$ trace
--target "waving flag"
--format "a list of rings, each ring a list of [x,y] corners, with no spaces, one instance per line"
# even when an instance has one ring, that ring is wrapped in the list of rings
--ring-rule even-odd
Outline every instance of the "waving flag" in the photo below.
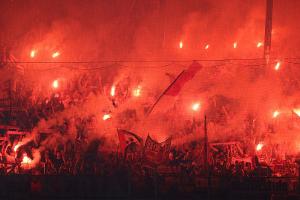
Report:
[[[148,117],[154,108],[160,100],[164,95],[175,96],[177,96],[180,92],[183,86],[196,75],[197,72],[202,69],[202,64],[201,66],[198,62],[194,61],[188,68],[188,69],[182,71],[176,78],[164,91],[150,109],[148,113]]]
[[[121,149],[123,153],[129,148],[135,148],[141,146],[142,146],[143,141],[142,138],[137,135],[136,134],[126,130],[119,129],[117,130],[120,144],[120,149]]]
[[[185,83],[192,79],[201,68],[202,70],[202,65],[201,65],[197,62],[194,61],[189,67],[187,70],[183,70],[172,83],[164,92],[164,96],[165,95],[177,96],[181,90]]]

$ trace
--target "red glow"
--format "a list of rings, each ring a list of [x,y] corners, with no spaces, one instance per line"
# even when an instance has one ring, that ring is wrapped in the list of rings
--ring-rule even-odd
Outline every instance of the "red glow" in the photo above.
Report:
[[[234,42],[233,44],[233,48],[237,48],[237,42]]]
[[[275,66],[274,68],[277,72],[280,68],[281,64],[282,63],[278,61]]]
[[[52,54],[52,58],[55,58],[61,55],[60,54],[59,52],[55,52]]]
[[[192,110],[194,111],[198,111],[200,108],[200,103],[197,102],[197,103],[192,104]]]
[[[114,85],[111,87],[110,94],[113,98],[115,96],[115,92],[116,88]]]
[[[109,114],[104,114],[102,118],[104,121],[105,121],[111,118],[111,115]]]
[[[183,48],[183,42],[181,40],[179,43],[179,47],[180,49]]]
[[[277,110],[275,111],[274,111],[272,116],[273,118],[277,118],[280,114],[281,113]]]
[[[299,118],[300,116],[300,108],[297,108],[293,109],[293,111]]]
[[[263,46],[263,43],[262,42],[258,42],[257,44],[257,48],[259,48]]]
[[[33,161],[27,156],[26,152],[24,155],[23,153],[23,158],[21,164],[29,164]]]
[[[14,146],[14,151],[16,152],[20,146],[20,144],[18,144]]]
[[[55,90],[56,89],[59,87],[59,81],[58,80],[54,80],[52,84],[52,86]]]
[[[141,86],[139,86],[133,90],[133,96],[137,97],[141,95]]]
[[[261,151],[264,145],[265,144],[260,143],[258,145],[257,143],[256,150],[257,151]]]
[[[30,57],[33,58],[35,57],[37,52],[35,51],[37,50],[32,50],[30,53]]]

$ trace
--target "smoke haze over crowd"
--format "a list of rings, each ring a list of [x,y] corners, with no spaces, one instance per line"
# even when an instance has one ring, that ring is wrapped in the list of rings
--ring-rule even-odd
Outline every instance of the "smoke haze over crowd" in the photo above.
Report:
[[[95,115],[100,136],[115,137],[116,128],[124,128],[136,131],[144,136],[150,134],[160,142],[172,135],[180,135],[186,123],[198,122],[197,135],[193,139],[201,137],[204,114],[208,115],[210,139],[217,141],[239,140],[245,142],[249,139],[257,143],[261,140],[271,140],[271,143],[291,144],[289,152],[297,152],[300,144],[299,127],[290,123],[300,123],[292,109],[300,107],[299,84],[300,71],[294,60],[288,59],[300,55],[299,49],[300,41],[298,36],[300,31],[299,16],[300,2],[294,1],[274,0],[271,63],[266,73],[260,73],[264,66],[263,49],[258,43],[264,43],[265,1],[257,0],[212,1],[206,0],[158,0],[148,1],[136,0],[88,1],[66,0],[62,1],[6,0],[1,2],[0,12],[1,44],[10,47],[11,52],[24,68],[24,79],[35,95],[51,96],[53,92],[52,81],[58,79],[61,91],[80,74],[92,74],[97,80],[102,89],[98,94],[90,96],[83,106],[67,109],[53,117],[56,119],[69,118],[75,115]],[[149,108],[180,72],[191,64],[192,60],[198,60],[203,67],[191,81],[186,84],[179,95],[169,101],[164,98],[148,118],[144,108]],[[110,90],[115,84],[117,92],[121,86],[129,93],[116,108],[111,104]],[[245,120],[249,117],[255,122],[255,132],[253,138],[247,138],[245,131]],[[190,106],[196,102],[200,102],[200,110],[194,113]],[[269,124],[275,127],[277,134],[266,134]],[[273,69],[277,61],[283,61],[278,72]],[[141,91],[140,96],[133,95],[132,91],[139,87]],[[111,119],[103,121],[101,116],[110,113]],[[280,118],[274,119],[273,114],[278,109]],[[127,114],[134,109],[135,115]],[[53,125],[49,119],[47,127]],[[41,129],[45,124],[39,123]],[[229,61],[224,59],[239,59]]]

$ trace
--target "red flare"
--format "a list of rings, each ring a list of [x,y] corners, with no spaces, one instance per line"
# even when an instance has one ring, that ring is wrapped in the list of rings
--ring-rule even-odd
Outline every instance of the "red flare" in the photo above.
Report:
[[[61,55],[60,54],[59,52],[55,52],[52,54],[52,58],[55,58]]]

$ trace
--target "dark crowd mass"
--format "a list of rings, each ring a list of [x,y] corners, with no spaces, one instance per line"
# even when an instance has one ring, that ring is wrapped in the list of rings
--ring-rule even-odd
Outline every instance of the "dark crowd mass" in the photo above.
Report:
[[[35,1],[0,0],[0,199],[215,199],[300,200],[300,78],[299,33],[300,1],[266,0],[241,1],[175,0],[112,0],[108,1],[56,0]]]
[[[267,161],[269,155],[265,152],[257,152],[249,157],[241,148],[242,142],[219,142],[215,143],[209,142],[206,150],[204,139],[190,141],[179,144],[172,144],[172,137],[161,144],[148,136],[144,143],[137,134],[124,130],[119,132],[119,144],[113,148],[106,146],[107,138],[103,137],[97,138],[92,137],[97,130],[94,125],[97,117],[93,115],[82,116],[78,115],[66,116],[54,122],[44,130],[35,129],[41,121],[49,121],[72,107],[79,107],[85,103],[89,95],[97,95],[100,88],[89,86],[89,83],[95,83],[95,80],[90,78],[86,75],[81,75],[63,91],[55,92],[49,97],[43,98],[33,97],[33,93],[25,90],[14,93],[14,106],[24,108],[15,115],[7,112],[2,114],[10,117],[2,117],[2,124],[9,124],[8,121],[14,121],[13,125],[2,126],[1,159],[0,171],[2,176],[13,175],[58,176],[64,177],[73,176],[93,176],[112,185],[106,186],[113,190],[122,191],[126,195],[131,192],[135,194],[165,195],[182,194],[188,191],[193,193],[202,187],[227,187],[244,190],[254,190],[286,192],[296,190],[296,180],[298,176],[298,167],[295,156],[287,156],[283,159],[274,154],[271,161]],[[31,189],[45,192],[42,188],[48,184],[40,180],[34,180]],[[189,123],[185,126],[186,132],[192,132],[200,124]],[[117,97],[111,100],[112,107],[117,107]],[[58,183],[64,185],[64,180]]]

